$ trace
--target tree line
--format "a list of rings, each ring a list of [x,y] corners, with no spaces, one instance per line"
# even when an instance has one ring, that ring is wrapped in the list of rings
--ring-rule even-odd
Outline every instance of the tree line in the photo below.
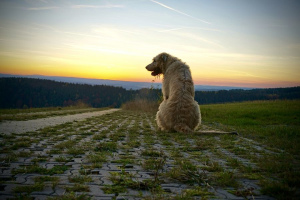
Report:
[[[127,90],[121,87],[116,87],[105,85],[98,85],[78,84],[59,82],[48,80],[28,78],[0,78],[0,108],[20,108],[43,107],[72,106],[79,103],[83,103],[93,107],[119,107],[124,103],[136,99],[146,99],[156,101],[158,101],[162,98],[161,89],[151,89]],[[300,99],[300,87],[295,87],[291,88],[260,89],[246,90],[237,90],[203,91],[195,91],[195,100],[200,104],[222,103],[229,102],[256,100],[285,99]]]

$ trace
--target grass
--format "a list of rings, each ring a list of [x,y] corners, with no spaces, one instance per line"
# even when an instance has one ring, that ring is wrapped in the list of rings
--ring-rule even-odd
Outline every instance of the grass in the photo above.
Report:
[[[80,105],[82,106],[61,107],[55,107],[39,108],[19,109],[0,109],[0,121],[5,120],[13,120],[22,121],[35,119],[47,117],[61,116],[65,115],[76,114],[87,112],[92,112],[104,110],[109,108],[93,108],[86,105]]]
[[[159,180],[154,180],[154,181],[149,179],[140,181],[136,179],[135,179],[134,175],[122,169],[121,172],[110,172],[111,176],[109,178],[113,183],[113,185],[108,185],[102,189],[107,193],[115,193],[126,192],[128,187],[129,188],[139,190],[160,190],[160,186],[157,181]]]
[[[71,176],[68,178],[71,183],[77,183],[82,184],[87,182],[91,182],[92,180],[93,179],[89,176],[77,175],[75,176]]]
[[[73,192],[72,192],[65,194],[61,196],[58,196],[46,198],[49,200],[89,200],[92,198],[86,195],[88,194],[77,194]]]
[[[53,168],[49,169],[44,168],[37,165],[31,165],[26,167],[18,169],[13,169],[12,173],[14,174],[29,173],[45,174],[50,175],[58,174],[62,174],[69,168],[66,166],[54,166]]]
[[[176,166],[166,173],[165,174],[164,176],[168,178],[170,178],[177,181],[192,185],[200,185],[204,183],[206,184],[207,182],[207,174],[201,171],[199,171],[197,166],[195,165],[190,161],[186,159],[177,159],[175,162]]]
[[[83,194],[89,191],[89,185],[97,184],[101,190],[112,195],[116,199],[122,198],[122,192],[130,196],[132,190],[142,199],[217,199],[221,196],[213,191],[218,188],[225,190],[236,196],[247,198],[251,196],[261,198],[261,194],[280,199],[298,199],[300,185],[299,176],[299,144],[295,144],[299,139],[298,129],[299,125],[299,101],[256,101],[250,102],[209,105],[201,105],[203,123],[208,129],[237,130],[241,136],[229,135],[216,135],[186,134],[156,131],[155,112],[141,112],[125,110],[83,121],[69,123],[33,132],[18,135],[14,134],[8,135],[0,134],[0,145],[2,166],[11,168],[12,175],[23,174],[32,174],[34,182],[30,185],[19,185],[15,190],[14,195],[20,199],[32,199],[30,195],[32,191],[43,190],[43,185],[58,188],[63,187],[68,191],[63,195],[48,199],[89,199],[90,197]],[[186,185],[187,189],[179,188],[178,193],[173,189],[168,189],[168,184]],[[67,162],[80,162],[79,175],[69,174],[75,172],[72,164]],[[104,182],[99,183],[99,175],[105,176],[113,183],[109,185]],[[49,169],[47,164],[54,161],[62,164]],[[40,154],[39,149],[31,148],[36,146],[46,149],[45,154]],[[256,187],[247,185],[248,181],[259,186],[261,191]],[[16,176],[11,180],[3,180],[4,185],[10,184]],[[23,163],[14,168],[15,163],[22,160]],[[114,172],[107,176],[102,170]],[[63,176],[54,174],[64,174]],[[68,184],[63,183],[68,180]]]
[[[158,102],[154,101],[150,101],[146,99],[135,99],[137,100],[130,101],[122,105],[122,109],[126,110],[147,112],[156,112],[158,108],[159,105]]]
[[[198,186],[193,189],[188,189],[184,190],[182,194],[177,196],[177,197],[174,198],[177,199],[183,199],[181,200],[188,199],[194,199],[196,195],[197,196],[200,196],[202,200],[206,199],[213,197],[213,193],[209,192],[207,189],[207,188],[202,187]]]
[[[44,188],[44,184],[42,183],[35,183],[34,185],[30,185],[20,186],[15,187],[13,190],[14,193],[25,193],[29,194],[35,191],[42,191]]]
[[[87,185],[83,185],[76,183],[74,183],[76,184],[70,187],[66,187],[66,192],[89,192],[90,190],[88,186]]]
[[[230,130],[235,130],[244,136],[264,143],[271,147],[279,148],[295,155],[299,154],[300,150],[300,100],[279,100],[277,101],[260,101],[237,103],[218,104],[208,105],[201,105],[201,110],[202,118],[205,124],[212,124],[218,122],[217,125]]]
[[[115,142],[102,142],[98,144],[95,149],[96,152],[116,152],[117,150],[117,143]]]
[[[48,176],[38,176],[34,178],[35,183],[38,184],[38,183],[40,184],[44,184],[46,182],[51,182],[52,184],[52,189],[54,190],[55,188],[58,184],[60,179],[58,178],[60,177]]]
[[[297,166],[299,166],[300,140],[300,100],[281,100],[279,101],[261,101],[207,105],[200,106],[204,124],[211,124],[218,128],[237,131],[243,136],[252,140],[249,145],[241,147],[237,146],[240,141],[231,136],[222,136],[219,144],[234,154],[252,161],[256,164],[258,168],[254,169],[250,166],[246,166],[235,158],[227,158],[227,165],[242,172],[244,177],[257,179],[261,180],[261,193],[281,199],[293,199],[295,196],[295,189],[300,187],[300,180],[294,177],[299,177],[299,172],[297,172]],[[216,176],[217,184],[222,185],[226,185],[234,183],[226,181],[231,179],[231,174],[227,172],[227,174],[221,173]],[[268,153],[264,151],[253,148],[253,145],[259,145],[265,144],[264,150],[271,151]],[[262,155],[258,158],[252,154],[255,152]],[[273,177],[270,179],[265,177]]]

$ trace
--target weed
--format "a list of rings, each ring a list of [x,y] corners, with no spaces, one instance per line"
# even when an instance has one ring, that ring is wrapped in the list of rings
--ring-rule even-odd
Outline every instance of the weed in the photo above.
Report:
[[[82,184],[86,182],[91,182],[92,180],[93,179],[89,176],[75,175],[77,176],[69,176],[69,178],[68,178],[70,182],[74,183],[78,183]]]
[[[4,156],[6,157],[1,157],[0,160],[0,162],[3,162],[8,163],[13,162],[18,160],[18,155],[14,154],[16,153],[11,153],[6,155]]]
[[[76,184],[71,187],[66,187],[66,191],[69,192],[89,192],[90,190],[88,186],[87,185],[83,185],[76,183],[74,183]]]
[[[76,143],[76,141],[74,140],[67,140],[69,141],[62,142],[54,146],[53,148],[58,149],[62,149],[69,148],[73,147]]]
[[[15,187],[13,190],[14,193],[25,193],[29,194],[35,191],[42,191],[44,188],[44,184],[42,183],[35,183],[34,185],[30,185],[20,186]]]
[[[48,161],[49,157],[48,159],[48,156],[38,156],[38,157],[31,160],[33,163],[41,162],[45,162]]]
[[[162,143],[162,145],[169,146],[173,146],[173,143],[171,141],[167,140],[163,140]]]
[[[49,181],[54,182],[59,181],[59,177],[45,176],[36,176],[38,177],[34,177],[34,181],[37,182],[45,182]]]
[[[14,150],[16,150],[20,148],[23,148],[30,147],[32,143],[33,142],[27,139],[23,140],[24,139],[17,141],[11,148]]]
[[[235,158],[228,158],[227,161],[227,165],[234,168],[238,168],[242,166],[243,166],[242,162]]]
[[[72,157],[68,157],[58,156],[60,157],[56,157],[55,160],[57,162],[69,162],[74,158]]]
[[[201,185],[201,183],[206,183],[208,178],[206,173],[202,171],[202,172],[199,171],[196,166],[191,163],[190,161],[186,160],[177,160],[176,163],[177,165],[165,174],[165,176],[178,181],[185,183],[192,184],[196,184]]]
[[[116,196],[120,193],[125,193],[127,191],[126,187],[119,185],[106,185],[102,188],[101,188],[104,192],[106,194],[116,194]]]
[[[67,166],[61,165],[63,166],[54,166],[53,168],[49,169],[48,168],[46,174],[52,175],[57,174],[63,174],[68,168],[68,166]]]
[[[239,185],[236,179],[236,177],[234,173],[229,171],[225,171],[223,172],[218,172],[213,174],[214,183],[219,186],[223,186],[221,187],[228,186],[237,188]]]
[[[212,197],[213,195],[214,194],[210,192],[206,189],[208,188],[204,188],[200,186],[198,186],[192,189],[187,189],[183,191],[183,193],[174,197],[175,200],[179,200],[192,199],[196,197],[194,196],[199,196],[204,200],[209,198],[207,197]]]
[[[106,154],[105,153],[97,152],[98,153],[88,155],[87,157],[88,161],[94,164],[98,164],[101,163],[106,162],[107,158]]]
[[[101,142],[103,143],[99,143],[95,149],[95,151],[106,152],[116,152],[117,150],[117,143],[113,142]]]
[[[62,174],[69,168],[66,166],[54,166],[53,168],[49,169],[44,168],[37,165],[31,165],[24,168],[18,169],[13,169],[12,172],[13,174],[26,173],[31,173],[46,174],[51,175],[58,174]]]
[[[30,194],[19,194],[21,193],[13,195],[16,197],[12,199],[9,200],[34,200],[34,197],[31,197]]]
[[[62,152],[62,150],[60,149],[52,149],[46,152],[49,154],[61,154]]]
[[[101,140],[106,138],[108,137],[104,134],[96,134],[93,136],[93,140]]]
[[[35,177],[34,180],[36,183],[44,184],[42,183],[47,182],[52,182],[52,189],[54,190],[57,185],[58,185],[59,181],[59,177],[45,176],[37,176],[39,177]]]
[[[77,194],[73,192],[71,192],[66,194],[65,194],[61,196],[51,197],[48,198],[48,200],[89,200],[92,198],[90,197],[85,194]]]
[[[133,140],[127,143],[130,147],[135,148],[136,148],[140,147],[141,143],[142,142],[135,140]]]
[[[72,147],[67,150],[67,154],[70,154],[75,156],[76,155],[80,155],[85,153],[85,150],[81,147]]]
[[[150,190],[152,191],[159,190],[160,187],[157,181],[149,180],[151,179],[141,181],[135,180],[133,180],[134,176],[134,175],[129,173],[122,169],[121,172],[111,172],[110,180],[113,182],[113,186],[115,186],[118,188],[129,188],[139,190]]]
[[[210,172],[220,172],[224,171],[223,167],[217,162],[208,162],[206,166],[202,167],[203,170],[206,170]]]
[[[17,156],[20,157],[29,157],[34,153],[30,151],[22,151],[18,153]]]
[[[124,139],[126,136],[126,134],[124,133],[115,133],[113,134],[112,134],[108,137],[114,142],[125,140]]]
[[[163,153],[164,152],[160,152],[153,150],[144,150],[141,154],[142,156],[157,157],[161,157]]]
[[[134,162],[134,160],[127,158],[123,158],[125,159],[114,160],[110,162],[115,163],[119,163],[124,165],[122,166],[124,166],[128,164],[133,164]]]

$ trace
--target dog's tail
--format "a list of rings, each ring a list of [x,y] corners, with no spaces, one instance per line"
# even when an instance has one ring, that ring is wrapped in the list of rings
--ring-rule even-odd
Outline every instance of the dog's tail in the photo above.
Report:
[[[174,130],[178,132],[185,133],[191,133],[194,131],[186,125],[182,123],[178,123],[180,124],[176,124],[174,127]]]

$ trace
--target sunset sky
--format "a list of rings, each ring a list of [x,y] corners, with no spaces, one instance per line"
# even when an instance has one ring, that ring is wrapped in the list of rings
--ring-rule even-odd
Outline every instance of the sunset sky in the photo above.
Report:
[[[146,71],[145,66],[151,62],[153,57],[159,53],[166,52],[179,58],[190,66],[195,84],[212,85],[254,87],[279,87],[300,86],[300,0],[166,0],[35,0],[0,0],[0,73],[10,74],[60,76],[133,81],[151,82],[154,78]],[[154,80],[160,83],[161,79]]]

